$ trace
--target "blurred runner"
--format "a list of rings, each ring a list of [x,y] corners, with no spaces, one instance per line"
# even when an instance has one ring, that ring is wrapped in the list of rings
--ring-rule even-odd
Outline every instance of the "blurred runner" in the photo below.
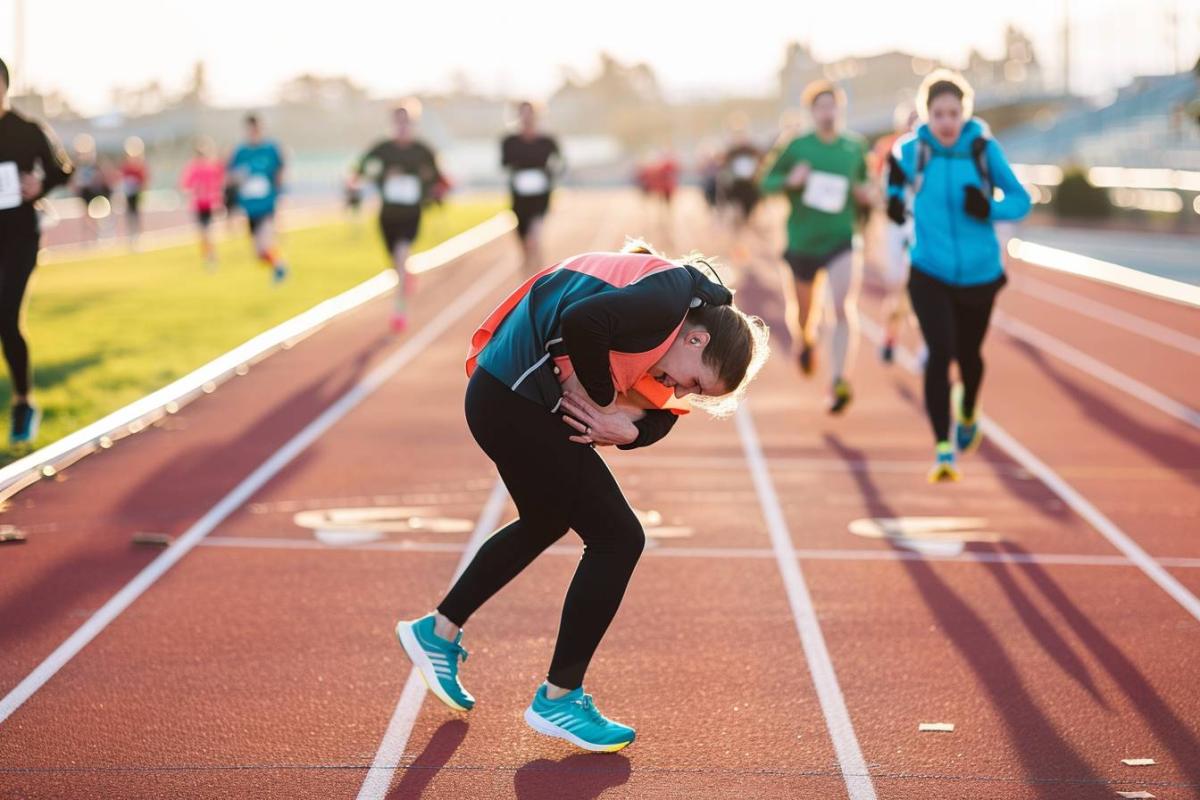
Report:
[[[764,152],[750,139],[748,119],[743,115],[736,115],[732,121],[730,142],[723,155],[722,195],[732,211],[735,227],[740,227],[748,222],[760,199],[760,192],[758,184],[758,173]]]
[[[849,377],[858,344],[857,302],[861,279],[861,263],[853,243],[858,208],[869,208],[875,195],[868,181],[865,141],[859,135],[841,131],[846,98],[839,87],[828,81],[815,81],[804,90],[803,101],[812,114],[815,130],[788,143],[760,182],[764,192],[786,192],[791,205],[784,258],[791,271],[790,291],[785,291],[790,309],[789,320],[800,368],[807,377],[814,373],[824,283],[819,278],[827,279],[832,290],[836,322],[831,343],[832,397],[829,406],[830,413],[841,414],[853,399]]]
[[[141,197],[148,184],[148,173],[144,156],[145,145],[142,139],[136,136],[130,136],[124,143],[124,159],[120,167],[121,187],[126,203],[125,219],[126,231],[131,247],[135,247],[142,230],[141,209]]]
[[[880,356],[885,363],[892,363],[896,344],[903,324],[911,318],[906,288],[909,272],[909,251],[914,233],[911,218],[898,225],[884,213],[874,216],[871,224],[878,224],[875,250],[884,291],[882,306],[885,327]],[[887,162],[894,145],[902,137],[912,132],[920,118],[911,103],[902,103],[894,111],[894,132],[879,138],[872,150],[872,171],[880,186],[885,188]]]
[[[92,242],[97,241],[100,235],[99,220],[107,219],[111,212],[111,186],[105,173],[104,165],[99,158],[93,137],[87,134],[81,134],[74,138],[73,146],[75,151],[75,168],[71,178],[71,186],[83,205],[82,219],[88,239]]]
[[[391,115],[393,128],[392,137],[378,142],[360,160],[350,184],[357,185],[365,174],[373,178],[381,196],[381,205],[379,221],[384,242],[399,280],[394,297],[394,305],[389,325],[394,332],[402,333],[408,325],[408,298],[415,290],[415,278],[407,272],[407,262],[413,242],[418,235],[423,206],[432,200],[436,187],[444,182],[433,149],[414,137],[414,127],[420,115],[420,103],[412,98],[393,109]]]
[[[634,741],[634,728],[604,718],[582,686],[590,662],[618,609],[645,542],[645,533],[597,448],[614,445],[625,450],[649,446],[664,437],[688,408],[687,397],[716,415],[729,415],[767,355],[767,326],[734,307],[732,293],[714,279],[704,262],[667,261],[641,246],[621,253],[588,253],[570,258],[530,278],[496,309],[471,338],[465,413],[471,433],[498,469],[520,516],[486,540],[433,613],[396,625],[399,641],[434,694],[451,708],[467,712],[476,702],[458,679],[459,662],[466,659],[462,627],[476,610],[572,528],[586,544],[567,593],[549,672],[523,716],[532,729],[591,751],[613,752]]]
[[[522,244],[525,274],[531,274],[544,266],[541,245],[542,229],[556,179],[561,176],[564,166],[558,141],[539,130],[537,110],[531,102],[521,102],[518,108],[518,131],[503,138],[501,145],[501,165],[508,170],[513,212],[517,218],[517,232]]]
[[[191,207],[199,229],[201,251],[207,265],[214,266],[217,262],[217,255],[212,232],[213,213],[221,206],[226,173],[221,162],[215,155],[215,147],[211,139],[202,136],[196,141],[194,158],[185,166],[180,179],[180,187],[191,195]]]
[[[21,327],[21,310],[28,282],[36,265],[40,238],[39,223],[34,204],[51,190],[66,183],[72,169],[64,151],[51,132],[10,109],[8,105],[9,73],[6,65],[0,60],[0,339],[12,384],[10,444],[30,443],[36,438],[41,412],[30,402],[31,372],[28,348]]]
[[[278,199],[282,189],[282,176],[285,163],[282,151],[276,143],[263,137],[260,119],[251,113],[244,119],[246,140],[236,148],[228,164],[228,174],[237,190],[237,203],[245,212],[258,259],[271,268],[273,281],[280,283],[287,277],[288,269],[279,254],[276,243],[276,214]]]
[[[985,125],[972,117],[974,92],[960,74],[938,69],[926,78],[918,94],[917,108],[925,120],[916,133],[895,145],[889,165],[887,214],[897,224],[904,224],[907,214],[906,191],[910,186],[914,192],[912,210],[916,236],[910,250],[909,295],[929,352],[924,374],[925,403],[936,443],[935,463],[928,476],[931,482],[959,480],[955,451],[966,453],[978,447],[982,434],[978,420],[978,399],[984,368],[981,351],[996,296],[1006,281],[994,222],[1018,220],[1029,213],[1030,196],[1017,179],[999,146],[990,136]],[[961,383],[956,389],[954,443],[950,442],[951,392],[949,369],[951,359],[957,362]],[[1002,199],[996,200],[994,190],[1002,192]]]

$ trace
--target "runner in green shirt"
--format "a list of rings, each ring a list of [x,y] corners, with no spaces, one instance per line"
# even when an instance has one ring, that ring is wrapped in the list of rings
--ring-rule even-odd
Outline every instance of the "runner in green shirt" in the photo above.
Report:
[[[786,192],[791,205],[784,258],[792,273],[788,320],[794,341],[799,344],[798,361],[805,376],[813,375],[823,285],[816,282],[820,273],[826,273],[833,292],[836,323],[831,344],[833,385],[830,413],[842,413],[853,398],[848,376],[855,356],[857,334],[857,297],[861,280],[861,262],[854,251],[853,240],[858,210],[871,207],[873,189],[869,182],[866,162],[867,146],[862,136],[841,130],[845,99],[839,87],[827,81],[816,81],[806,88],[803,99],[813,115],[814,131],[791,141],[782,149],[760,183],[764,192]]]

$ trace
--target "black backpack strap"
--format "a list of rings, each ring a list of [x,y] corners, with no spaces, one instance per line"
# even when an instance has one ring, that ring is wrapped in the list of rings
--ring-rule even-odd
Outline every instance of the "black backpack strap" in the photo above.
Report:
[[[981,187],[985,195],[990,198],[992,194],[992,184],[988,165],[987,150],[990,140],[988,136],[980,136],[971,142],[972,157],[981,180]]]

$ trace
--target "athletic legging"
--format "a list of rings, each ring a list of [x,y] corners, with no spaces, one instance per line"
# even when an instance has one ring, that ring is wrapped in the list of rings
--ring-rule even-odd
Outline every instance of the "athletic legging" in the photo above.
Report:
[[[645,542],[644,531],[602,458],[593,448],[568,441],[573,432],[555,413],[517,394],[481,368],[474,373],[466,391],[467,422],[477,442],[495,464],[517,508],[520,517],[493,534],[483,545],[438,607],[438,611],[458,626],[571,528],[583,539],[585,548],[565,597],[557,641],[547,678],[551,684],[569,690],[581,686],[588,664],[617,610]]]
[[[925,405],[937,442],[949,441],[950,427],[950,394],[949,367],[951,359],[957,361],[963,386],[962,411],[968,417],[973,416],[984,371],[981,349],[987,330],[996,294],[1004,283],[1004,279],[983,286],[961,287],[949,285],[922,272],[914,265],[910,274],[908,288],[912,306],[928,349],[928,358],[924,374]]]
[[[14,396],[26,396],[30,389],[30,370],[28,348],[20,328],[22,303],[29,280],[36,263],[39,238],[36,234],[19,233],[0,227],[0,339],[12,382]]]

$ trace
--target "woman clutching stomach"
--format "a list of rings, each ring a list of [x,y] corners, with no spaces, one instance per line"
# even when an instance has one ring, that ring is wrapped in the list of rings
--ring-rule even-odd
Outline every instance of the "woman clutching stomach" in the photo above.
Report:
[[[734,307],[732,295],[702,258],[669,261],[638,242],[619,253],[587,253],[569,258],[529,278],[488,317],[472,338],[467,367],[466,417],[472,435],[498,469],[520,516],[488,538],[433,613],[396,625],[399,640],[435,695],[452,708],[469,711],[475,701],[458,680],[458,663],[466,658],[461,628],[473,613],[571,528],[586,544],[564,602],[557,641],[546,680],[525,712],[525,721],[537,731],[594,751],[616,751],[634,741],[634,729],[603,717],[582,688],[585,671],[618,608],[645,541],[643,530],[597,448],[636,449],[658,442],[693,405],[719,417],[729,415],[768,355],[766,324]]]

